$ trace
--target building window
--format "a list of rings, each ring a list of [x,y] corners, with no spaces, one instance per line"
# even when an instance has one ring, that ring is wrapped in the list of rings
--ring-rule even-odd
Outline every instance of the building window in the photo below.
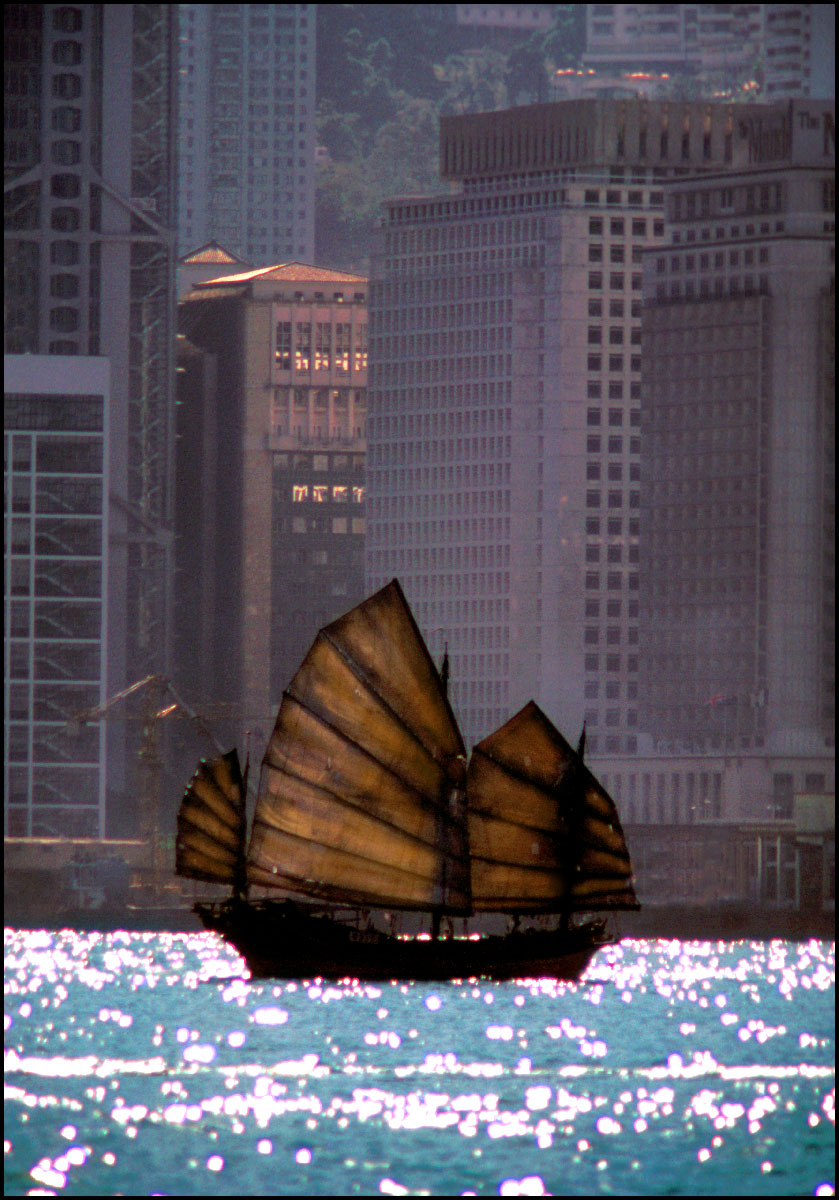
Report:
[[[335,369],[339,374],[348,375],[350,370],[350,323],[336,323],[335,328]]]
[[[318,371],[322,370],[327,371],[331,370],[332,325],[327,322],[316,322],[314,369]]]
[[[310,322],[296,323],[295,334],[295,359],[294,366],[296,371],[303,372],[309,372],[311,364],[311,326]]]
[[[291,356],[292,326],[290,321],[276,323],[276,338],[275,363],[280,370],[291,370]]]

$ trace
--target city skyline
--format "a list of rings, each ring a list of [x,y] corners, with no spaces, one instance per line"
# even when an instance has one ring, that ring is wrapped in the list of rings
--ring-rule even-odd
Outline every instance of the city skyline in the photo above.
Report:
[[[573,741],[585,721],[588,753],[634,823],[789,819],[796,796],[833,792],[831,629],[832,360],[833,106],[805,99],[750,103],[616,95],[442,116],[438,185],[419,195],[390,195],[375,233],[370,276],[315,263],[315,44],[316,6],[117,6],[45,6],[13,6],[13,99],[7,137],[7,352],[14,360],[69,359],[65,394],[95,397],[109,411],[108,503],[87,516],[101,522],[98,556],[112,583],[95,636],[103,646],[97,679],[76,679],[103,701],[151,670],[172,671],[175,636],[202,692],[210,645],[227,644],[208,694],[220,700],[230,666],[229,712],[270,715],[314,627],[357,599],[364,541],[368,592],[398,575],[438,665],[448,647],[453,705],[472,744],[533,697]],[[40,599],[34,586],[7,599],[7,642],[22,676],[7,672],[7,756],[25,832],[33,832],[33,771],[56,767],[37,758],[34,699]],[[193,537],[190,511],[174,498],[195,483],[199,462],[219,489],[199,517],[229,524],[241,505],[235,571],[219,551],[207,577],[173,572],[174,548]],[[38,509],[15,512],[6,565],[20,583],[46,548]],[[55,408],[25,409],[56,428],[7,427],[8,483],[22,497],[25,449],[61,432]],[[186,325],[215,324],[212,340],[180,347],[191,412],[177,442],[174,297]],[[730,621],[705,650],[695,610],[712,585],[727,588]],[[699,548],[690,492],[720,488],[712,539]],[[724,445],[715,407],[722,364],[733,360],[738,389]],[[694,423],[675,426],[658,386],[660,372]],[[106,360],[111,374],[83,390],[84,360]],[[119,810],[127,749],[112,767],[111,812]],[[757,505],[733,539],[725,505]],[[374,59],[360,57],[359,76],[375,95]],[[50,716],[53,740],[74,706]],[[132,47],[131,69],[115,50],[119,36]],[[804,45],[809,7],[796,6]],[[806,92],[802,55],[793,88]],[[44,377],[55,390],[59,374],[50,360]],[[232,418],[211,433],[212,413]],[[798,414],[783,424],[787,396]],[[513,38],[502,20],[490,33]]]

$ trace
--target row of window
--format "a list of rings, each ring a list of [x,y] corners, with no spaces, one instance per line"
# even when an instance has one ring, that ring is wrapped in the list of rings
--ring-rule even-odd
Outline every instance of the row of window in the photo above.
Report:
[[[770,295],[769,277],[765,275],[757,276],[747,275],[726,279],[718,276],[712,280],[701,278],[697,283],[693,280],[670,282],[669,289],[665,283],[656,283],[655,298],[656,303],[665,303],[671,301],[719,298],[742,295],[748,297]]]
[[[589,435],[586,440],[586,447],[587,453],[592,454],[600,453],[603,448],[610,454],[622,454],[625,448],[632,454],[640,454],[640,437],[631,437],[625,440],[622,436],[610,435],[605,441],[605,447],[603,441],[599,435]]]
[[[609,626],[603,632],[599,626],[587,626],[584,631],[584,644],[589,645],[600,645],[601,632],[605,633],[604,642],[610,646],[619,645],[625,640],[630,645],[638,645],[638,628],[630,627],[626,630],[618,626]],[[595,689],[591,694],[596,697],[597,693]]]
[[[625,410],[618,408],[608,408],[608,426],[613,427],[620,427],[624,424]],[[602,422],[603,410],[599,408],[587,408],[587,427],[599,427]],[[633,427],[641,427],[641,410],[632,408],[629,412],[629,424]]]
[[[95,599],[101,597],[102,577],[102,566],[99,560],[53,559],[39,559],[35,557],[16,557],[11,559],[11,594],[15,596],[26,596],[45,597],[52,596],[79,599]]]
[[[40,517],[35,522],[28,517],[14,516],[11,523],[11,554],[16,555],[33,553],[39,556],[61,556],[78,557],[97,556],[102,553],[102,528],[100,519]]]
[[[677,191],[669,198],[671,219],[675,221],[707,218],[711,215],[733,213],[782,212],[783,202],[782,183],[767,183],[757,185],[749,184],[686,192]]]
[[[711,253],[693,254],[689,253],[670,256],[670,271],[678,273],[683,269],[687,272],[695,269],[706,270],[711,269]],[[756,261],[763,264],[770,262],[770,249],[766,246],[749,246],[742,250],[743,266],[753,265]],[[728,266],[733,267],[740,267],[741,252],[740,248],[731,248],[728,252]],[[719,250],[713,253],[713,269],[719,269],[725,266],[725,251]],[[667,268],[667,257],[661,256],[656,259],[656,274],[664,274]]]
[[[587,330],[587,345],[602,345],[604,341],[604,335],[606,331],[603,327],[599,326],[589,326]],[[611,326],[608,330],[608,343],[613,346],[623,346],[625,339],[625,331],[623,326]],[[632,345],[641,345],[641,328],[631,328],[629,341]],[[640,358],[637,364],[631,369],[640,370]]]
[[[588,275],[588,287],[590,291],[600,291],[604,289],[604,276],[602,271],[590,271]],[[613,272],[609,273],[608,289],[620,291],[625,289],[626,276],[624,272]],[[632,273],[631,278],[631,290],[641,292],[643,285],[643,276],[639,273]]]
[[[606,231],[612,236],[624,236],[628,227],[633,237],[647,238],[649,223],[646,218],[634,218],[628,219],[611,217],[608,221],[601,217],[590,217],[588,223],[588,231],[590,236],[596,237],[603,236]],[[654,237],[664,237],[664,221],[656,220],[651,223]]]
[[[608,462],[606,470],[606,477],[609,481],[618,482],[624,480],[624,466],[622,462]],[[600,481],[602,468],[600,461],[589,461],[586,466],[586,480],[591,481]],[[628,478],[630,482],[640,481],[641,475],[640,464],[635,463],[628,466]]]
[[[621,543],[607,545],[606,562],[619,564],[623,562],[624,548]],[[591,543],[586,546],[586,562],[596,564],[600,562],[601,556],[601,546],[597,543]],[[639,560],[639,549],[637,545],[631,545],[627,548],[627,562],[636,564]]]
[[[634,653],[625,657],[619,654],[607,654],[602,657],[597,653],[585,653],[584,658],[584,665],[586,673],[599,674],[602,666],[609,673],[621,673],[623,663],[628,673],[638,673],[638,656]]]
[[[304,517],[293,517],[290,524],[291,533],[296,535],[332,533],[338,535],[350,534],[359,535],[366,534],[366,518],[346,518],[332,517],[327,527],[320,521]]]
[[[607,590],[623,590],[625,586],[631,591],[637,591],[639,587],[639,578],[637,573],[631,571],[625,575],[622,571],[606,571],[605,581]],[[585,586],[587,591],[595,591],[600,590],[602,577],[599,571],[585,571]]]
[[[41,598],[34,605],[30,599],[11,602],[10,633],[13,638],[28,638],[34,634],[34,638],[60,639],[96,639],[101,635],[102,607],[98,601],[78,601],[70,599]]]
[[[281,370],[292,370],[292,350],[294,370],[299,372],[335,370],[340,374],[349,374],[351,365],[356,372],[366,371],[367,367],[367,324],[314,322],[294,322],[294,342],[292,346],[292,321],[277,322],[275,340],[275,364]]]
[[[336,503],[363,503],[365,490],[363,486],[336,485],[302,484],[291,484],[292,502],[297,503],[307,502],[324,503],[330,500]]]

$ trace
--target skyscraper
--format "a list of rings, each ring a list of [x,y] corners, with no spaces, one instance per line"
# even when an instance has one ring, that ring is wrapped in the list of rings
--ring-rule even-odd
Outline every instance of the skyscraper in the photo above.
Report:
[[[315,93],[315,4],[197,4],[177,5],[179,25],[179,146],[180,152],[179,247],[182,254],[215,239],[243,258],[252,262],[313,261],[314,249]]]
[[[17,736],[15,764],[25,769],[26,787],[15,792],[26,806],[26,833],[39,831],[39,805],[52,805],[53,817],[76,797],[91,819],[69,820],[64,829],[103,833],[100,800],[39,785],[38,772],[57,769],[55,731],[79,704],[72,685],[83,683],[88,705],[92,685],[102,698],[140,677],[166,668],[171,510],[172,402],[174,331],[174,183],[175,15],[172,6],[148,4],[10,5],[4,10],[6,93],[5,147],[5,354],[28,357],[28,364],[12,363],[18,396],[41,397],[30,404],[16,400],[14,441],[22,453],[27,437],[37,435],[30,475],[31,504],[16,520],[30,523],[31,542],[20,536],[5,552],[18,562],[18,622],[28,604],[31,629],[47,638],[49,596],[68,602],[54,637],[102,639],[102,668],[91,676],[91,656],[32,664],[16,680],[16,714],[23,711],[23,685],[28,687],[29,718],[43,724],[28,741]],[[51,455],[58,473],[91,477],[66,486],[67,527],[56,534],[55,487],[41,479]],[[120,739],[108,737],[109,785],[114,799],[123,789]],[[65,569],[56,562],[42,579],[34,567],[36,556],[68,558]],[[72,599],[101,601],[98,618]],[[105,546],[91,534],[96,521],[108,532]],[[75,560],[88,554],[100,564],[81,570]],[[40,486],[48,490],[51,507],[41,508]],[[107,359],[102,372],[89,360]],[[67,703],[57,700],[65,684]],[[87,396],[86,408],[72,397]],[[84,455],[73,449],[84,440]]]
[[[835,420],[834,416],[835,210],[833,102],[797,100],[740,118],[747,144],[746,161],[723,173],[677,180],[667,189],[669,244],[647,259],[643,327],[642,525],[641,556],[642,725],[656,749],[754,751],[778,754],[826,754],[835,741]]]
[[[371,364],[368,460],[368,588],[399,574],[435,655],[450,650],[453,700],[469,740],[483,736],[533,696],[570,734],[586,720],[592,753],[633,753],[638,747],[638,688],[642,265],[644,252],[664,241],[664,181],[683,173],[726,170],[746,144],[737,121],[745,105],[583,100],[442,120],[441,174],[458,189],[438,196],[391,201],[371,282]]]
[[[751,85],[766,101],[797,97],[832,98],[835,89],[834,10],[830,4],[741,3],[737,4],[648,4],[587,4],[585,67],[610,74],[625,71],[624,86],[650,87],[651,71],[666,73],[656,77],[656,86],[681,87],[691,78],[703,81],[706,87]]]

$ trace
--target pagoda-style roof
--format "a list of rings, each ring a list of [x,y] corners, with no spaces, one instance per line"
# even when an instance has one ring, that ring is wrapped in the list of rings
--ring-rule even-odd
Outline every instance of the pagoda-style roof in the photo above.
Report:
[[[265,282],[351,284],[367,285],[367,277],[296,262],[291,262],[255,269],[242,273],[218,277],[195,285],[199,289],[228,285],[239,285],[247,283]]]
[[[184,255],[179,260],[179,265],[183,266],[206,265],[212,265],[251,266],[248,262],[212,239],[211,241]]]

